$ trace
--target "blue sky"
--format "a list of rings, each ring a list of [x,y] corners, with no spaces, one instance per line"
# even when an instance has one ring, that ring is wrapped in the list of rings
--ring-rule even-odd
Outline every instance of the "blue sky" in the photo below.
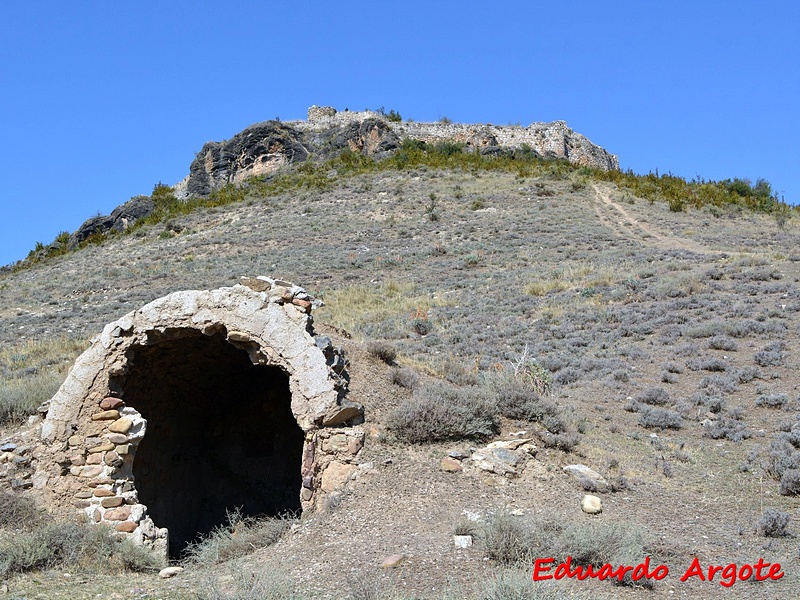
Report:
[[[800,127],[800,2],[793,1],[587,2],[496,1],[386,2],[254,2],[116,0],[63,2],[30,0],[0,4],[0,265],[23,258],[37,241],[50,243],[61,230],[74,231],[87,217],[108,212],[134,195],[149,193],[157,182],[174,183],[186,176],[190,162],[205,141],[225,139],[252,123],[278,117],[284,120],[303,118],[312,103],[356,110],[383,106],[421,122],[445,117],[461,122],[522,123],[560,119],[619,157],[622,168],[642,172],[658,169],[691,178],[765,177],[792,203],[800,202],[798,174]]]

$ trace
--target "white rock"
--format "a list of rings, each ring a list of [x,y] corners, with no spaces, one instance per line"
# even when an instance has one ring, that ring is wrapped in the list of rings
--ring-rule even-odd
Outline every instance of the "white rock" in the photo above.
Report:
[[[454,535],[453,538],[455,547],[462,549],[471,547],[473,544],[473,539],[471,535]]]
[[[601,513],[603,509],[602,502],[600,498],[596,496],[587,494],[584,497],[581,503],[581,508],[584,513],[591,514],[597,514]]]
[[[164,578],[170,578],[182,572],[184,569],[183,567],[173,566],[174,567],[169,567],[162,569],[159,573],[159,577]]]

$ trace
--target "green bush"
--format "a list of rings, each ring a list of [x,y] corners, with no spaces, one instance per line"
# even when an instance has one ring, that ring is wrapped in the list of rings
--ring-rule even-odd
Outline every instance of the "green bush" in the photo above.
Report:
[[[417,444],[440,441],[467,439],[487,439],[498,432],[495,403],[477,388],[459,388],[440,382],[433,382],[417,386],[411,399],[405,401],[388,416],[388,426],[400,440]]]

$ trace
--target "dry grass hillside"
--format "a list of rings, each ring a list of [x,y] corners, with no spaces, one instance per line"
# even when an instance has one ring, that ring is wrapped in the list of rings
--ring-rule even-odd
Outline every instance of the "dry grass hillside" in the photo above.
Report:
[[[0,415],[4,439],[56,390],[71,361],[104,324],[170,291],[230,286],[242,275],[268,274],[296,282],[327,303],[315,313],[316,327],[344,348],[351,363],[351,399],[365,404],[368,439],[353,477],[323,510],[258,538],[259,522],[217,536],[246,546],[247,553],[197,552],[182,574],[164,581],[135,559],[53,561],[19,573],[9,566],[11,550],[31,541],[18,529],[30,517],[0,520],[0,561],[9,598],[474,598],[497,600],[537,598],[796,598],[800,587],[798,494],[800,490],[800,346],[800,236],[796,221],[733,206],[696,208],[649,201],[581,170],[543,167],[526,175],[498,170],[418,167],[353,174],[321,189],[310,187],[264,196],[252,192],[240,202],[196,210],[0,277]],[[670,567],[669,576],[649,587],[563,579],[548,586],[530,581],[531,560],[569,555],[591,564],[635,564],[645,557]],[[695,557],[704,565],[780,563],[785,577],[775,581],[738,581],[730,588],[695,578],[679,581]],[[486,471],[475,457],[491,441],[530,439],[536,450],[518,454],[514,472]],[[605,477],[607,485],[570,476],[561,467],[584,463]],[[586,492],[602,498],[603,512],[590,517],[579,506]],[[453,533],[474,534],[473,547],[454,547]],[[0,510],[22,510],[9,488]],[[394,553],[406,557],[397,567],[380,567]]]

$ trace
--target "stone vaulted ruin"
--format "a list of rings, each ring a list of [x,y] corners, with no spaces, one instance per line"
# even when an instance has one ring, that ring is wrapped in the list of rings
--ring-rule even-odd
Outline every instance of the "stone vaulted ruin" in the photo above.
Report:
[[[70,507],[89,523],[103,523],[160,553],[178,556],[188,543],[225,521],[228,510],[239,509],[246,516],[281,514],[314,508],[323,495],[333,490],[363,445],[363,407],[346,399],[347,377],[344,358],[326,336],[315,336],[310,314],[315,302],[301,287],[265,277],[243,279],[241,285],[209,291],[180,291],[161,298],[109,324],[77,360],[67,378],[52,400],[41,428],[42,447],[35,454],[33,485],[53,507]]]

